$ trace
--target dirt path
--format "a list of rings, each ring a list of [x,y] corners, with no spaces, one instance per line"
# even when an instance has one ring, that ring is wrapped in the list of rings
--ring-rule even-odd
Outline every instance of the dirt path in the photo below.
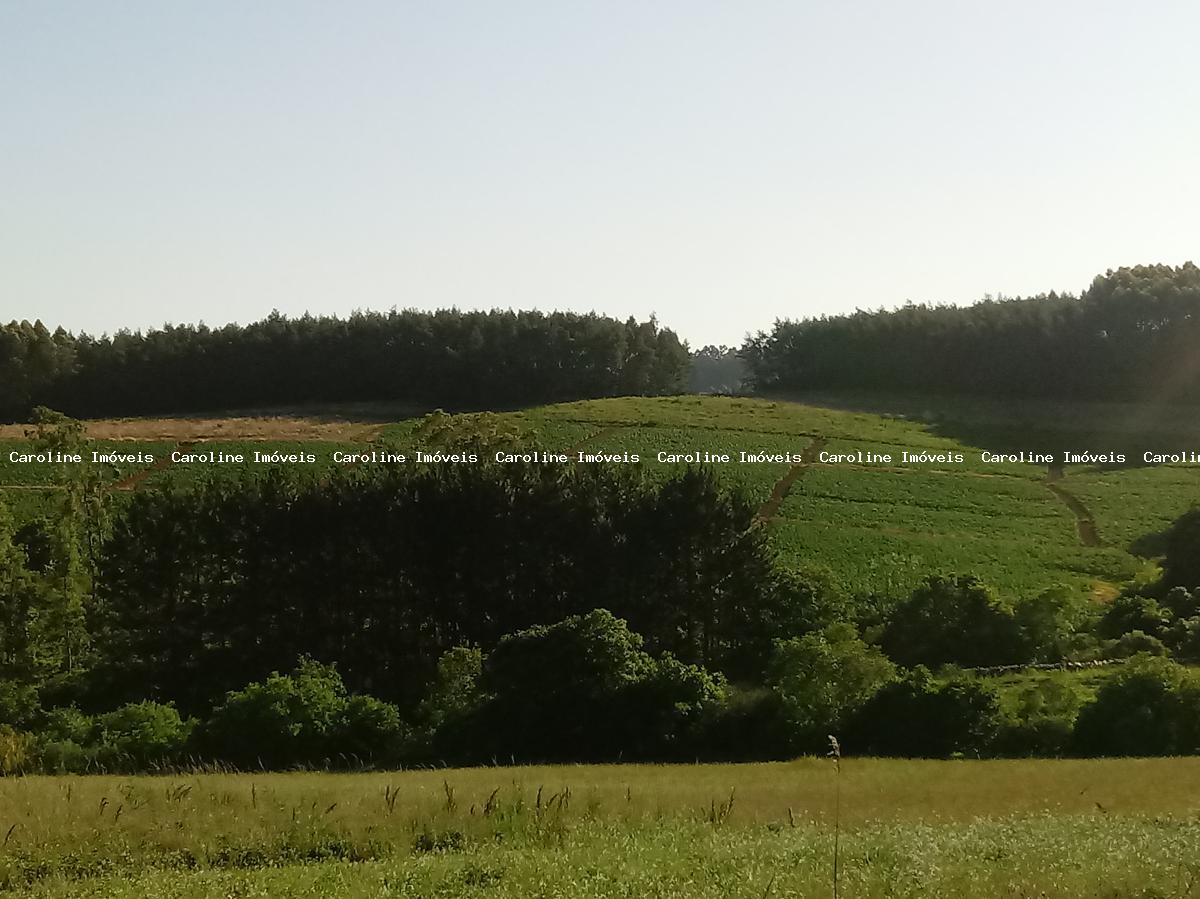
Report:
[[[184,441],[176,444],[160,458],[150,466],[140,469],[114,483],[110,489],[121,491],[135,491],[148,477],[157,472],[172,466],[172,452],[185,452],[195,445],[190,441]]]
[[[564,450],[558,451],[569,456],[575,456],[586,448],[588,444],[595,440],[606,436],[618,428],[614,426],[604,426],[586,436],[577,444]]]
[[[803,451],[801,461],[792,465],[782,478],[776,483],[769,498],[763,505],[755,516],[757,521],[766,522],[776,517],[783,502],[790,492],[795,482],[808,467],[812,465],[827,442],[825,437],[814,437],[808,447]]]
[[[1078,535],[1082,545],[1090,547],[1102,547],[1104,543],[1099,534],[1094,518],[1083,502],[1063,488],[1053,480],[1048,480],[1043,483],[1057,498],[1065,504],[1075,517]]]

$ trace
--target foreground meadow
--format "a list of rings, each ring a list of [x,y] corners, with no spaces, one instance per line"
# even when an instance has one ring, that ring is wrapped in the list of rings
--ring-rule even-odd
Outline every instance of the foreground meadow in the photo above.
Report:
[[[845,896],[1188,896],[1200,877],[1200,759],[1060,761],[844,761],[840,777],[828,759],[773,764],[684,766],[561,766],[354,774],[258,774],[139,777],[30,777],[0,781],[0,825],[7,833],[0,855],[0,889],[22,896],[206,897],[251,896],[830,896],[835,824],[839,827],[839,890]]]

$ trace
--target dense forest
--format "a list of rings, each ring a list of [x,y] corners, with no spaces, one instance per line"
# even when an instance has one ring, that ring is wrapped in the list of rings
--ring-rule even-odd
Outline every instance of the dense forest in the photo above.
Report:
[[[1200,660],[1200,510],[1186,514],[1166,533],[1162,580],[1131,589],[1104,606],[1069,588],[1003,597],[969,574],[933,573],[909,595],[848,594],[816,566],[788,567],[774,553],[754,503],[703,467],[657,475],[641,467],[435,462],[404,466],[368,464],[321,475],[292,467],[139,491],[120,502],[88,466],[63,465],[47,513],[18,527],[0,505],[0,771],[134,770],[215,761],[244,768],[456,763],[777,758],[821,750],[830,731],[841,735],[848,752],[914,756],[1168,754],[1200,752],[1200,677],[1184,665]],[[475,448],[484,459],[509,439],[480,415],[427,421],[445,449]],[[34,445],[86,451],[80,424],[43,411]],[[1099,664],[1112,671],[1092,695],[1063,668]],[[1032,665],[1051,667],[1000,692],[994,673]]]
[[[358,313],[346,319],[307,316],[293,320],[278,314],[246,326],[170,326],[146,332],[122,332],[99,338],[48,330],[42,323],[14,322],[0,328],[0,417],[23,421],[35,405],[49,406],[79,417],[206,411],[341,401],[390,401],[449,408],[491,408],[620,395],[654,395],[682,391],[687,383],[690,354],[674,333],[654,322],[620,321],[592,314],[446,310],[430,313],[409,310],[386,313]]]
[[[838,388],[973,394],[997,397],[1039,397],[1200,401],[1200,368],[1194,351],[1200,340],[1200,268],[1190,262],[1178,267],[1155,265],[1124,268],[1098,276],[1080,297],[1052,294],[1022,299],[988,300],[964,307],[909,304],[897,310],[777,322],[772,331],[749,338],[741,350],[759,392]]]

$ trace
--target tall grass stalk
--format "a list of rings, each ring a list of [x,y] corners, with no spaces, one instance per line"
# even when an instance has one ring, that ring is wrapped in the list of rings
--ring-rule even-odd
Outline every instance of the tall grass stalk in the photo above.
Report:
[[[833,735],[828,735],[830,749],[828,755],[834,761],[835,781],[834,836],[832,876],[832,891],[833,899],[839,899],[840,849],[840,807],[841,769],[840,764],[841,754],[839,740]]]

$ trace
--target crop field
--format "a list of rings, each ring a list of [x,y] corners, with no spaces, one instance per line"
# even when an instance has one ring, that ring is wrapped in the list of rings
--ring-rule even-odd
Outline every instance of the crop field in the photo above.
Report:
[[[1105,897],[1187,896],[1200,873],[1194,850],[1200,843],[1200,759],[1057,761],[931,761],[843,760],[840,775],[830,759],[803,759],[788,763],[686,766],[572,766],[333,774],[172,775],[149,777],[30,777],[0,781],[0,822],[8,834],[0,851],[0,891],[22,897],[246,897],[521,896],[609,897],[649,896],[822,897],[832,895],[836,828],[839,891],[842,896]]]
[[[1070,488],[1096,516],[1103,538],[1112,545],[1127,549],[1136,548],[1140,541],[1149,541],[1149,549],[1153,551],[1155,538],[1167,528],[1173,520],[1200,501],[1197,488],[1200,472],[1197,468],[1183,465],[1163,465],[1129,469],[1090,469],[1072,477]]]
[[[189,456],[222,455],[227,458],[242,457],[243,462],[215,463],[201,460],[167,465],[157,469],[147,477],[144,483],[152,487],[168,482],[181,485],[194,482],[213,473],[242,471],[261,474],[274,467],[295,465],[319,472],[334,466],[333,452],[349,448],[346,444],[321,440],[298,441],[214,440],[176,445],[172,450]],[[171,449],[163,456],[169,461]],[[256,462],[256,453],[261,460]]]
[[[1156,545],[1153,539],[1177,516],[1200,500],[1200,468],[1181,465],[1110,467],[1070,466],[1050,485],[1046,466],[1012,461],[982,462],[981,450],[1015,452],[1024,426],[1057,427],[1056,439],[1072,446],[1104,448],[1107,441],[1096,416],[1110,416],[1114,433],[1127,442],[1137,415],[1107,405],[1089,416],[1021,407],[1005,432],[1002,418],[987,418],[983,409],[952,410],[964,423],[911,402],[901,414],[760,399],[683,396],[582,401],[495,415],[492,419],[527,446],[568,453],[637,454],[652,471],[665,473],[681,463],[659,463],[657,454],[727,453],[732,461],[713,464],[718,474],[758,503],[778,551],[793,565],[824,567],[853,592],[904,593],[930,572],[974,573],[1014,598],[1061,582],[1096,595],[1110,595],[1115,587],[1145,574]],[[262,417],[89,422],[98,449],[154,452],[155,466],[106,466],[104,476],[121,491],[192,481],[212,473],[264,471],[279,461],[253,462],[253,453],[311,454],[314,461],[299,463],[313,472],[330,469],[334,451],[359,451],[379,445],[401,452],[438,449],[421,436],[420,420],[356,423],[295,415],[274,420]],[[21,519],[36,514],[54,481],[55,465],[10,463],[9,452],[28,449],[15,426],[7,427],[0,450],[0,494]],[[242,465],[170,464],[170,451],[242,453],[249,461]],[[762,461],[740,464],[738,453],[761,454]],[[820,462],[821,451],[842,458],[836,462]]]
[[[170,453],[173,443],[159,441],[126,441],[98,440],[90,445],[86,458],[90,459],[90,452],[95,451],[115,460],[94,464],[93,469],[104,480],[118,483],[147,467],[147,463],[121,457],[143,453],[159,459]],[[58,465],[48,461],[14,461],[11,457],[14,452],[20,454],[31,454],[33,450],[28,440],[2,440],[0,444],[0,484],[4,487],[17,487],[53,484]]]

